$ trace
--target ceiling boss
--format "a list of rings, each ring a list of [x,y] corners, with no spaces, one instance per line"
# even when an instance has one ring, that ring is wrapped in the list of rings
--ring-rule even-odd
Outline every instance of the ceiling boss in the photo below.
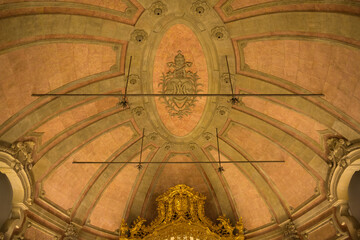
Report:
[[[174,68],[174,71],[169,70],[166,74],[162,72],[162,76],[158,87],[162,87],[160,91],[165,94],[196,94],[202,91],[199,87],[203,85],[198,83],[199,77],[195,71],[195,73],[186,69],[186,67],[191,67],[193,62],[186,62],[185,58],[180,49],[177,54],[174,58],[174,62],[168,62],[167,65],[170,68]],[[165,96],[161,97],[166,105],[168,111],[171,116],[176,116],[181,119],[184,116],[186,116],[192,113],[192,107],[195,106],[196,97],[192,96]]]
[[[158,204],[158,217],[147,226],[143,223],[147,221],[139,216],[135,221],[130,229],[124,220],[120,227],[119,240],[149,239],[154,240],[172,240],[176,239],[187,240],[200,240],[204,239],[213,240],[244,240],[243,225],[241,220],[234,226],[231,225],[230,220],[223,216],[217,217],[218,224],[213,223],[205,214],[204,207],[206,196],[196,192],[191,188],[183,184],[173,187],[163,194],[159,196],[156,200]]]

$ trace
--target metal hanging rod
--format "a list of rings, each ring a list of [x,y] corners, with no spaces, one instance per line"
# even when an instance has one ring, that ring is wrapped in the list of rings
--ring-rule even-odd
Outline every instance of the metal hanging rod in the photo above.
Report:
[[[219,167],[218,165],[218,172],[220,172],[220,173],[224,171],[224,169],[221,165],[220,153],[219,142],[218,130],[216,127],[217,146],[218,158]]]
[[[218,164],[218,162],[212,162],[206,161],[208,162],[196,161],[188,162],[184,161],[172,162],[165,162],[154,161],[150,162],[141,162],[141,164],[198,164],[196,163],[203,164]],[[93,161],[74,161],[71,163],[76,164],[134,164],[139,165],[139,162],[127,162],[123,161],[117,162],[111,162],[97,161],[91,162]],[[221,161],[221,164],[236,163],[283,163],[286,161],[282,160],[276,160],[274,161],[224,161],[226,162]]]
[[[139,162],[137,166],[137,169],[140,170],[142,169],[142,164],[141,160],[142,160],[143,144],[144,138],[145,128],[143,128],[141,142],[140,157]]]
[[[294,97],[317,96],[323,96],[325,95],[321,93],[311,94],[300,94],[296,93],[292,94],[270,94],[272,93],[266,94],[250,94],[252,93],[246,94],[210,94],[212,93],[204,94],[178,94],[146,93],[143,94],[139,93],[135,93],[130,94],[130,93],[125,94],[121,93],[106,94],[86,93],[49,93],[43,94],[33,93],[32,96],[39,97],[45,96],[48,97],[61,97],[59,96],[72,97],[83,96],[87,97],[94,96],[120,97],[172,97],[179,96],[200,97],[204,97],[221,96],[228,97],[239,96],[244,97],[259,96],[270,97],[274,96],[287,97]]]

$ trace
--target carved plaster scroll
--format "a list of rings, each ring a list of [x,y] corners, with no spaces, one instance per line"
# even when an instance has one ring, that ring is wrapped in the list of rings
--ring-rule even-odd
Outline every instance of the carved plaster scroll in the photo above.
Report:
[[[334,192],[331,188],[331,184],[335,178],[337,178],[343,171],[347,166],[346,154],[349,152],[347,149],[350,144],[351,143],[347,140],[343,138],[330,138],[327,140],[328,152],[328,165],[330,169],[329,168],[328,179],[328,200],[331,201],[335,200],[336,197]]]

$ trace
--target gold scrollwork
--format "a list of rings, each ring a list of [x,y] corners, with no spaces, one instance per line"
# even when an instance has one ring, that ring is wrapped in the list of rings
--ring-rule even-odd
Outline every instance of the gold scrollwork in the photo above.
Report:
[[[131,228],[127,224],[123,219],[120,229],[120,240],[147,239],[155,240],[174,239],[201,239],[218,240],[223,239],[230,240],[244,240],[243,226],[241,218],[234,227],[224,215],[217,218],[218,224],[213,223],[205,214],[204,207],[206,197],[203,195],[194,191],[193,188],[180,184],[170,189],[156,199],[158,206],[157,210],[158,214],[157,218],[147,226],[144,224],[146,220],[140,217],[135,220]]]

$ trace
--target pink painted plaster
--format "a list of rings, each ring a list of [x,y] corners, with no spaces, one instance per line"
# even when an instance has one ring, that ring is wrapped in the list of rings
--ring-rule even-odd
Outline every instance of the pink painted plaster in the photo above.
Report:
[[[72,43],[53,43],[49,44],[39,45],[19,49],[0,55],[0,72],[1,76],[0,83],[1,90],[0,101],[0,107],[2,111],[0,118],[1,123],[38,98],[30,96],[33,93],[46,93],[78,79],[91,75],[109,70],[111,66],[116,63],[116,54],[110,46],[104,46],[92,44]]]
[[[243,127],[239,125],[233,125],[228,132],[228,138],[230,139],[239,146],[256,161],[265,160],[284,160],[286,163],[259,163],[255,165],[261,170],[271,185],[278,189],[281,198],[284,198],[291,207],[296,208],[314,195],[317,183],[313,176],[309,172],[309,171],[296,161],[291,155],[268,139],[255,132]]]
[[[119,100],[115,98],[105,98],[92,102],[88,103],[64,112],[52,119],[42,125],[33,132],[37,132],[42,133],[41,138],[43,145],[49,140],[59,133],[77,123],[98,113],[106,110],[112,107],[116,106]]]
[[[249,230],[271,223],[272,217],[268,206],[254,185],[235,165],[231,164],[226,164],[225,169],[227,170],[222,173],[227,183],[233,199],[238,214],[243,220],[244,227]],[[217,151],[213,150],[210,152],[215,159],[217,159]],[[221,154],[222,161],[230,161],[227,157]]]
[[[70,209],[79,198],[86,185],[100,167],[99,165],[83,164],[72,164],[73,161],[104,161],[112,155],[117,150],[126,144],[131,139],[133,132],[131,128],[127,126],[121,126],[102,135],[83,147],[72,155],[49,175],[43,182],[43,189],[45,192],[45,197],[50,201],[56,204],[66,210]]]
[[[294,110],[266,100],[261,98],[251,97],[247,97],[242,99],[246,106],[264,114],[296,129],[308,136],[318,143],[321,144],[321,136],[319,131],[327,129],[327,127],[311,118]]]
[[[110,231],[114,231],[119,228],[121,222],[125,215],[126,207],[127,207],[131,192],[134,186],[136,178],[140,172],[134,165],[126,165],[118,174],[112,182],[108,185],[94,208],[90,217],[90,224],[100,228],[105,229]],[[143,159],[146,159],[151,150],[146,149],[143,153]],[[130,161],[139,161],[139,154]]]
[[[266,41],[251,42],[245,47],[244,52],[245,62],[253,69],[279,77],[308,90],[313,93],[324,93],[325,99],[337,108],[343,111],[358,121],[360,121],[360,71],[358,71],[358,64],[360,61],[360,52],[354,48],[323,42],[292,40],[270,40]]]

